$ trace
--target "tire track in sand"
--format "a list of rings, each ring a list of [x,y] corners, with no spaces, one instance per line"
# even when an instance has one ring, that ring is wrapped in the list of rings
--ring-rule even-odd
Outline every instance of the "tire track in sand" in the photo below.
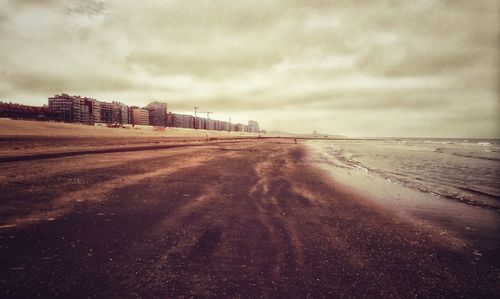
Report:
[[[288,182],[285,178],[289,166],[286,160],[277,158],[277,154],[271,153],[269,157],[266,161],[257,163],[254,169],[255,174],[259,178],[256,184],[250,189],[250,197],[254,200],[254,204],[258,212],[257,216],[271,238],[271,242],[276,249],[276,257],[272,265],[272,279],[282,285],[283,277],[287,276],[286,272],[287,270],[303,277],[308,275],[302,270],[304,265],[303,247],[294,222],[287,218],[287,213],[283,202],[291,199],[287,198],[283,188]],[[304,282],[309,281],[306,278]]]
[[[180,157],[167,167],[154,170],[143,173],[130,175],[105,181],[89,188],[65,193],[59,197],[44,205],[50,208],[46,210],[36,210],[27,215],[14,217],[5,220],[3,225],[0,228],[10,228],[34,224],[43,221],[53,221],[62,216],[69,213],[73,210],[76,203],[87,203],[105,201],[114,190],[138,184],[147,179],[159,176],[173,175],[177,172],[192,168],[197,167],[216,157],[205,155],[196,155],[198,156]]]

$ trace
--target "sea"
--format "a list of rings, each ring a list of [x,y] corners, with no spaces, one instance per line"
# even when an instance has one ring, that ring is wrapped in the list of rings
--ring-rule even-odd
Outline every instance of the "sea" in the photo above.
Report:
[[[323,165],[327,165],[332,172],[336,168],[377,177],[394,184],[433,195],[437,198],[452,200],[462,203],[491,209],[500,210],[500,139],[447,139],[385,138],[377,139],[320,140],[306,142],[311,150],[313,160]]]

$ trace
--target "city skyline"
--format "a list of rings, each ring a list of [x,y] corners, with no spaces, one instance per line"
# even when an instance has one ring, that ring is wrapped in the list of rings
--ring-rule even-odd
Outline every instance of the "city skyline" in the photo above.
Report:
[[[12,104],[16,106],[24,106],[27,108],[45,108],[50,109],[50,100],[55,97],[59,97],[78,98],[84,100],[94,101],[101,104],[108,105],[115,104],[124,105],[131,109],[148,110],[151,104],[159,103],[160,104],[165,104],[166,107],[168,103],[165,101],[157,100],[153,100],[147,101],[146,100],[147,104],[140,106],[134,104],[130,104],[119,100],[111,100],[97,99],[93,97],[89,96],[68,94],[69,93],[61,93],[48,97],[48,103],[36,104],[35,105],[28,103],[30,101],[0,100],[0,104]],[[173,111],[168,105],[168,114],[186,115],[199,118],[210,119],[215,119],[214,112],[208,112],[199,110],[200,107],[193,106],[193,111]],[[249,118],[242,121],[232,120],[230,116],[228,119],[216,119],[218,120],[234,124],[234,125],[250,123],[256,121]],[[259,126],[257,123],[257,127]]]
[[[195,115],[179,113],[169,110],[167,102],[156,101],[150,102],[145,107],[130,106],[118,101],[109,102],[85,96],[73,95],[63,93],[48,97],[48,103],[41,106],[25,105],[21,103],[0,101],[0,118],[6,118],[26,120],[51,121],[92,125],[104,125],[114,127],[122,127],[126,125],[143,125],[147,126],[195,129],[218,131],[257,133],[264,133],[256,120],[250,120],[243,122],[234,122],[208,117],[214,112],[197,111],[195,106]]]
[[[92,96],[77,95],[67,92],[61,92],[57,94],[63,94],[85,98],[94,99],[101,102],[114,103],[119,103],[124,104],[130,107],[134,107],[145,108],[149,104],[153,102],[163,102],[168,104],[168,102],[164,100],[158,99],[154,99],[142,101],[140,102],[145,104],[138,105],[133,101],[124,101],[117,99],[98,99]],[[22,99],[18,100],[14,99],[0,99],[0,102],[17,104],[29,106],[35,106],[42,107],[47,106],[47,100],[52,96],[48,96],[47,98],[41,101],[37,99],[31,101]],[[204,107],[198,107],[194,105],[191,110],[175,110],[177,111],[170,110],[170,104],[169,106],[169,112],[173,112],[177,113],[195,115],[195,108],[198,108],[198,116],[206,115],[206,112],[199,109]],[[210,112],[211,118],[212,118],[215,112]],[[246,120],[241,121],[243,122],[249,121],[247,120],[252,118],[250,117]],[[232,118],[230,116],[225,118]]]
[[[300,133],[320,132],[358,137],[499,137],[499,78],[498,74],[499,6],[498,1],[402,1],[362,2],[299,1],[237,2],[227,1],[187,3],[180,1],[144,1],[140,3],[117,1],[0,0],[0,39],[0,100],[32,105],[44,105],[50,95],[59,93],[80,94],[107,101],[117,100],[132,106],[145,106],[149,101],[159,100],[167,102],[174,112],[192,114],[194,105],[214,112],[218,119],[232,118],[235,123],[257,118],[262,128]]]

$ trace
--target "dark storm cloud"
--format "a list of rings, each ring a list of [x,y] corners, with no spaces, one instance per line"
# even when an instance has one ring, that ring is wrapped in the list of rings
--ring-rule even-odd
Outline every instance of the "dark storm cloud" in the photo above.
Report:
[[[73,0],[65,3],[66,8],[66,12],[70,14],[77,14],[91,16],[99,15],[105,12],[106,5],[104,1],[96,0]]]
[[[92,91],[105,91],[128,90],[134,90],[138,88],[141,88],[146,90],[150,88],[146,85],[142,85],[132,80],[129,80],[125,77],[117,77],[103,76],[99,74],[90,74],[84,78],[70,74],[54,74],[50,72],[38,73],[28,72],[30,73],[15,73],[10,76],[10,80],[4,81],[4,82],[9,84],[14,90],[29,90],[42,93],[49,95],[61,91],[69,92]]]
[[[169,74],[188,73],[193,76],[202,77],[210,76],[214,77],[227,76],[232,76],[236,73],[242,73],[251,71],[260,70],[268,68],[280,60],[280,56],[279,52],[266,49],[251,49],[245,50],[243,45],[228,47],[225,49],[211,48],[205,45],[203,53],[198,53],[192,50],[188,51],[171,51],[169,50],[152,52],[145,49],[132,52],[127,58],[127,62],[138,65],[151,74]]]
[[[62,2],[59,0],[8,0],[4,2],[6,2],[16,8],[17,8],[28,5],[45,6],[53,6],[58,5]]]

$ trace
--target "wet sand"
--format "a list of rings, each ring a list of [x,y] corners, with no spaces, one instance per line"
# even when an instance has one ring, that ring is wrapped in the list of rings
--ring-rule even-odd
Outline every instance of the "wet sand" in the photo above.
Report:
[[[235,140],[183,142],[183,146],[115,152],[99,152],[29,160],[5,161],[0,163],[0,296],[8,298],[70,298],[92,297],[107,298],[232,297],[270,298],[337,297],[498,297],[500,293],[500,269],[498,256],[479,256],[468,242],[458,236],[443,235],[427,226],[411,221],[371,200],[370,195],[353,191],[334,181],[323,171],[310,165],[304,148],[290,140],[266,139],[262,140]],[[89,139],[80,139],[57,151],[88,149]]]
[[[407,221],[417,222],[418,226],[426,226],[442,235],[446,235],[463,240],[470,246],[474,248],[474,254],[479,257],[494,260],[500,264],[500,210],[490,205],[473,204],[441,196],[412,189],[406,186],[389,181],[375,173],[361,168],[351,168],[339,167],[323,156],[323,152],[316,149],[311,143],[306,141],[305,144],[309,152],[308,159],[312,164],[322,168],[331,174],[337,185],[341,185],[358,194],[364,194],[367,199],[397,214]]]

